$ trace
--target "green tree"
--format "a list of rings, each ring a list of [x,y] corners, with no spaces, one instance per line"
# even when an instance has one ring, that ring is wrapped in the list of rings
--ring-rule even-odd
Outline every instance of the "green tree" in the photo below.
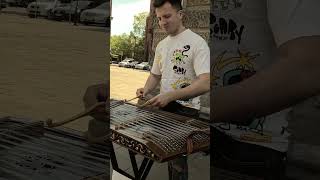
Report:
[[[126,57],[131,57],[132,48],[132,42],[131,44],[129,35],[125,34],[119,35],[115,35],[111,37],[110,42],[111,48],[111,52],[112,54],[116,54],[121,55],[119,54],[123,53],[123,55],[122,59]]]
[[[143,12],[141,13],[140,13],[134,16],[133,29],[133,34],[137,37],[143,38],[142,37],[144,36],[146,24],[146,20],[149,13],[147,12]]]
[[[140,62],[144,60],[144,52],[145,46],[144,48],[145,34],[146,19],[148,15],[148,13],[147,12],[143,12],[138,14],[134,16],[133,29],[129,34],[123,33],[125,34],[111,36],[110,42],[111,48],[111,53],[120,55],[119,54],[123,53],[123,55],[122,60],[126,57],[132,57],[132,54],[135,60],[140,61]]]
[[[144,61],[144,57],[145,43],[144,45],[145,38],[145,34],[146,20],[149,14],[148,12],[143,12],[134,16],[133,29],[134,30],[130,33],[132,34],[134,39],[133,42],[135,43],[134,46],[134,51],[135,59],[136,59],[141,62],[142,61]]]

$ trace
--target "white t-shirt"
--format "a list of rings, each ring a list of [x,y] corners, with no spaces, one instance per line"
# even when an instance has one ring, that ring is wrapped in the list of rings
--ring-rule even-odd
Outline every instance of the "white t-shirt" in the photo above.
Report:
[[[211,59],[212,61],[211,76],[214,86],[212,91],[214,92],[214,88],[218,88],[240,82],[263,69],[267,67],[276,60],[275,52],[276,50],[276,45],[273,39],[272,32],[268,23],[267,15],[266,0],[238,0],[236,1],[215,1],[211,18],[211,22],[210,26],[213,43],[211,50]],[[253,120],[252,124],[248,127],[239,127],[235,125],[231,125],[231,130],[225,130],[224,126],[221,122],[214,124],[217,128],[236,139],[250,143],[256,144],[274,149],[283,152],[287,151],[288,147],[288,134],[283,132],[283,128],[287,127],[286,115],[289,110],[286,110],[261,118]],[[272,136],[272,143],[265,143],[243,139],[241,138],[251,132],[249,130],[256,131],[263,130],[264,133]]]
[[[320,133],[319,129],[320,125],[320,98],[318,97],[309,98],[309,99],[292,107],[288,117],[288,131],[292,134],[289,138],[288,161],[293,163],[293,164],[297,162],[301,166],[310,168],[319,172],[320,169]],[[268,15],[269,21],[277,46],[281,46],[285,42],[301,37],[307,36],[320,35],[320,23],[319,19],[320,15],[320,0],[268,0]],[[290,175],[305,179],[309,179],[314,178],[319,179],[319,173],[315,176],[311,171],[302,173],[298,172],[301,168],[290,170],[290,172],[296,172],[288,174]],[[312,82],[316,84],[320,82]]]
[[[287,41],[300,37],[307,36],[315,35],[319,35],[320,29],[320,23],[319,19],[320,15],[320,1],[318,0],[268,0],[267,3],[268,13],[268,17],[269,21],[277,46],[279,46]]]
[[[320,22],[317,17],[320,17],[320,0],[238,0],[230,1],[216,0],[212,11],[210,27],[213,40],[213,45],[211,49],[211,57],[213,65],[210,78],[214,77],[215,88],[238,82],[266,67],[278,60],[275,54],[276,47],[288,41],[299,37],[315,35],[320,35]],[[261,143],[248,140],[246,142],[260,145],[284,152],[288,152],[288,157],[290,162],[295,161],[303,162],[314,167],[320,167],[320,139],[319,141],[320,132],[318,128],[320,124],[320,109],[315,107],[320,105],[319,99],[311,98],[302,103],[282,111],[254,121],[250,126],[251,128],[256,126],[258,122],[262,124],[264,130],[267,134],[271,133],[272,137],[271,143]],[[241,135],[245,134],[247,128],[238,128],[232,124],[230,130],[224,130],[224,124],[220,124],[216,123],[215,126],[222,131],[237,139],[241,140]],[[284,128],[288,129],[289,133],[283,130]]]
[[[164,39],[157,45],[155,53],[155,57],[151,71],[152,74],[161,75],[161,84],[160,93],[164,93],[189,86],[198,75],[205,73],[210,73],[210,51],[206,41],[199,35],[193,32],[189,29],[187,29],[175,36],[168,36]],[[179,103],[185,106],[197,109],[200,109],[200,97],[196,97],[185,101],[178,100]]]

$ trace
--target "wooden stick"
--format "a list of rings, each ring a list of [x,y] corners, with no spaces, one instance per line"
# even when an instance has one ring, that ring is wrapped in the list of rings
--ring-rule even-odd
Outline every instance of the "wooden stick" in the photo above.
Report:
[[[65,120],[58,122],[54,123],[52,119],[48,119],[46,122],[47,126],[50,127],[55,127],[63,125],[67,123],[69,123],[76,120],[80,118],[91,114],[97,110],[99,108],[106,105],[106,102],[99,102],[95,104],[84,111]]]
[[[140,96],[137,96],[133,98],[128,100],[125,100],[125,102],[129,102],[138,98],[140,98]]]
[[[143,108],[148,105],[150,105],[150,101],[149,100],[147,101],[143,104],[141,105],[137,104],[136,106],[139,108]]]

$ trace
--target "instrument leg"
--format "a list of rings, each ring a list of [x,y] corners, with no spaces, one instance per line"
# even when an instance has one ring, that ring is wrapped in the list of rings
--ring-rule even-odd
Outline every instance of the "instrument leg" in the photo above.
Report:
[[[150,159],[146,158],[144,158],[139,169],[138,167],[135,156],[137,154],[133,152],[129,150],[128,149],[130,158],[134,173],[135,178],[133,179],[138,180],[145,180],[150,171],[154,161]]]
[[[139,171],[136,160],[135,156],[136,154],[128,149],[129,154],[133,170],[135,178],[136,177],[138,177],[140,173],[139,172]]]
[[[146,166],[144,169],[143,174],[142,172],[140,180],[145,180],[147,176],[149,173],[154,161],[150,159],[149,158]]]
[[[113,145],[111,142],[112,145],[111,146],[110,157],[113,169],[119,173],[131,179],[135,179],[135,178],[123,170],[119,168],[118,163],[116,157],[116,156]]]

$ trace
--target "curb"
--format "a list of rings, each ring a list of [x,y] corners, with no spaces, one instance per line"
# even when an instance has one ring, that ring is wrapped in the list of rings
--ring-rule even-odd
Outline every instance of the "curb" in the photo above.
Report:
[[[1,12],[0,14],[3,14],[1,13],[5,14],[13,14],[17,15],[26,16],[28,15],[27,12],[19,12],[15,11],[1,10]]]

